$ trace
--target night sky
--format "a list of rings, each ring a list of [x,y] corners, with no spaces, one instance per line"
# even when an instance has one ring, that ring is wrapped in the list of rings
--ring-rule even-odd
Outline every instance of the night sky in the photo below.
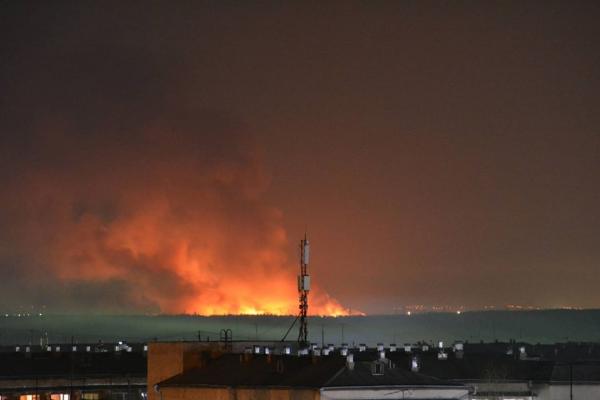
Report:
[[[337,315],[350,308],[370,313],[390,313],[404,305],[448,305],[475,308],[516,304],[543,307],[600,307],[600,3],[591,1],[203,2],[27,2],[2,0],[0,10],[0,312],[43,307],[54,312],[296,313],[297,244],[307,229],[312,246],[311,273],[316,288],[311,294],[311,312]]]

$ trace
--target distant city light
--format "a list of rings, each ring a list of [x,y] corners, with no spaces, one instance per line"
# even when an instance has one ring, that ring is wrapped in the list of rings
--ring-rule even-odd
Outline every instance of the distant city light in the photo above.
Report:
[[[411,311],[408,311],[407,314],[409,317],[411,315]]]
[[[456,314],[460,315],[462,313],[460,312],[462,311],[458,310],[457,309]]]

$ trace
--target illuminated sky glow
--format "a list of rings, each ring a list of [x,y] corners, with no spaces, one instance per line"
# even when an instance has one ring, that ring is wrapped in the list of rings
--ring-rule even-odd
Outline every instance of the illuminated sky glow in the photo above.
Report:
[[[46,304],[52,310],[113,312],[296,313],[297,242],[307,228],[312,242],[312,312],[334,314],[354,309],[370,313],[389,312],[404,304],[446,305],[479,308],[489,305],[520,304],[541,307],[600,307],[600,112],[600,54],[598,48],[600,4],[593,2],[426,2],[237,3],[191,2],[34,4],[7,2],[0,17],[0,284],[5,308]]]

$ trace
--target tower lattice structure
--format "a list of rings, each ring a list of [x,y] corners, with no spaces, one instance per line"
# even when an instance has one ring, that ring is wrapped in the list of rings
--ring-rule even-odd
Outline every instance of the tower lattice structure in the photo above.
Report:
[[[300,321],[299,326],[299,331],[298,342],[302,345],[308,345],[308,325],[307,321],[308,303],[308,295],[310,288],[310,277],[308,274],[309,252],[310,246],[306,234],[300,243],[300,274],[298,278],[299,306],[299,317]]]

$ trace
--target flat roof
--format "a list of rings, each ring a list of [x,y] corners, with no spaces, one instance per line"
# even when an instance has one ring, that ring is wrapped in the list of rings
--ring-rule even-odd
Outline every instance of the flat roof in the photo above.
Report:
[[[224,354],[218,358],[207,361],[207,365],[189,370],[159,383],[158,387],[250,387],[313,388],[372,386],[430,386],[456,388],[463,385],[412,372],[406,369],[385,367],[382,375],[372,375],[371,365],[374,361],[364,361],[356,362],[353,369],[349,369],[346,364],[346,358],[338,355],[325,356],[258,355],[254,354]]]

